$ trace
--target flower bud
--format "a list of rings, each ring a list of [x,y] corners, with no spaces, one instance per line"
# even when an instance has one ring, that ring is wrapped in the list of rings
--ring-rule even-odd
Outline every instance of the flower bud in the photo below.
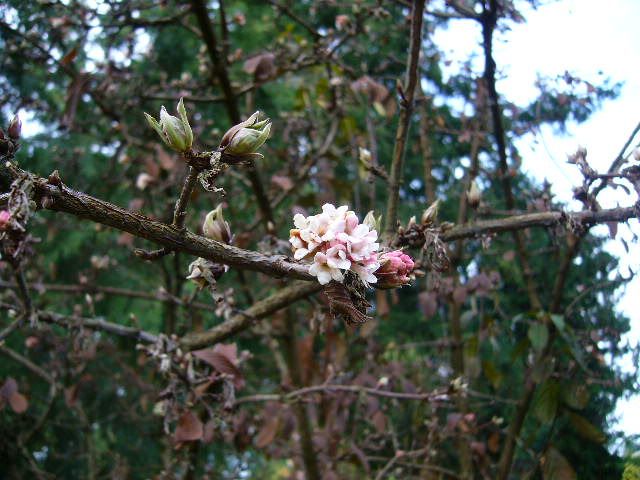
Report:
[[[373,209],[367,213],[362,223],[368,226],[370,230],[375,230],[380,233],[381,228],[382,214],[376,218]]]
[[[22,123],[18,115],[15,115],[9,125],[7,132],[8,136],[13,140],[17,140],[20,138],[21,132]]]
[[[477,208],[479,206],[481,199],[481,192],[475,180],[474,179],[471,183],[469,188],[466,194],[468,204],[473,208]]]
[[[167,146],[179,152],[183,153],[190,150],[193,142],[193,133],[188,121],[186,110],[184,105],[182,97],[177,106],[177,110],[179,118],[168,114],[164,106],[161,107],[160,116],[160,123],[148,114],[144,113],[146,119],[149,124],[158,134]]]
[[[415,265],[411,257],[407,255],[401,250],[395,250],[381,255],[378,259],[381,265],[374,274],[377,278],[377,282],[376,286],[379,288],[388,289],[399,287],[408,284],[410,280],[409,276],[413,270]]]
[[[215,286],[217,280],[230,269],[227,265],[216,263],[202,258],[198,258],[189,265],[189,274],[186,278],[197,284],[199,288],[204,288],[208,286],[212,287]]]
[[[436,200],[426,209],[422,215],[421,220],[422,225],[429,225],[433,223],[437,218],[438,214],[439,200]]]
[[[4,231],[9,223],[11,216],[10,212],[6,210],[2,210],[1,212],[0,210],[0,231]]]
[[[271,123],[269,119],[258,121],[260,112],[256,112],[246,120],[232,127],[225,133],[220,144],[219,149],[223,154],[222,160],[231,163],[248,160],[264,158],[262,154],[257,153],[258,148],[262,146],[268,138],[270,133]]]
[[[218,207],[208,213],[203,224],[203,232],[206,237],[228,245],[231,241],[231,231],[228,222],[223,218],[222,205],[218,205]]]

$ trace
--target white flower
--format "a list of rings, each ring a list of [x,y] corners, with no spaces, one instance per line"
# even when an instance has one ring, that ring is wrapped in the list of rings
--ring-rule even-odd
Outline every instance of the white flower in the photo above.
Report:
[[[342,282],[344,277],[341,271],[337,268],[330,267],[327,262],[327,256],[323,253],[319,252],[314,256],[314,260],[309,269],[309,273],[317,277],[320,284],[324,285],[328,284],[332,280]]]

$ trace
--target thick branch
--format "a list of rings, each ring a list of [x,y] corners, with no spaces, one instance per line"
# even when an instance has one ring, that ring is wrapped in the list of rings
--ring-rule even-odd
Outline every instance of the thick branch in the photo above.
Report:
[[[316,282],[297,282],[262,300],[256,303],[250,308],[208,331],[188,334],[181,340],[181,344],[185,349],[190,350],[201,348],[220,342],[233,335],[252,326],[257,321],[291,304],[300,299],[311,295],[321,290],[322,286]]]

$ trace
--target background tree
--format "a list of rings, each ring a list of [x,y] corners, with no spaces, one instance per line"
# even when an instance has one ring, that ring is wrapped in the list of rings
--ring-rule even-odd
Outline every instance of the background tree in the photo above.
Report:
[[[637,128],[606,173],[591,169],[584,149],[569,158],[585,179],[573,192],[585,209],[567,213],[544,186],[523,175],[514,141],[540,125],[584,120],[619,88],[609,81],[599,84],[565,73],[540,81],[540,97],[528,105],[513,105],[498,93],[492,47],[495,31],[522,23],[521,3],[502,0],[431,2],[326,1],[96,2],[46,0],[37,2],[9,1],[0,8],[2,136],[2,299],[0,390],[0,466],[8,478],[209,478],[622,478],[624,460],[608,449],[613,437],[605,418],[637,379],[617,371],[614,361],[629,350],[618,345],[629,321],[615,311],[616,288],[629,278],[609,279],[617,263],[589,228],[605,222],[615,238],[618,223],[638,217],[639,167],[632,155]],[[368,289],[352,277],[323,287],[292,254],[288,238],[295,214],[314,215],[327,203],[350,206],[361,218],[372,209],[385,248],[403,248],[417,260],[411,285],[392,290]],[[461,18],[472,21],[482,33],[484,68],[479,76],[470,65],[445,83],[440,48],[433,41],[434,28]],[[256,155],[239,157],[223,134],[259,109],[272,119],[271,137]],[[144,120],[143,111],[154,116],[163,103],[171,115],[182,97],[195,141],[167,148]],[[616,187],[628,192],[627,206],[612,208],[597,201],[601,191]],[[25,137],[12,113],[23,110],[22,129],[39,132]],[[254,117],[244,127],[268,128]]]

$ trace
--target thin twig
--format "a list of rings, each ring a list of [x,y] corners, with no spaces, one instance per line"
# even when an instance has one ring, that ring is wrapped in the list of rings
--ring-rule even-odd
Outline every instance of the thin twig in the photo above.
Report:
[[[389,192],[387,201],[385,234],[389,242],[396,231],[397,216],[400,184],[402,179],[403,166],[407,140],[414,100],[415,91],[418,80],[418,70],[419,56],[422,44],[422,33],[423,15],[425,0],[414,0],[411,21],[411,37],[410,52],[408,57],[405,83],[401,93],[403,98],[400,104],[400,114],[396,134],[393,155],[390,168]]]

